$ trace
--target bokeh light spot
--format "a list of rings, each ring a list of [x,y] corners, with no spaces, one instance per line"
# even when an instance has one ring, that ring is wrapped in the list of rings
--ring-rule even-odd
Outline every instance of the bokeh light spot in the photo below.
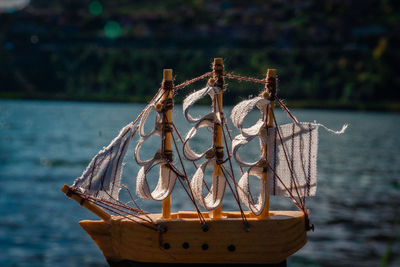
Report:
[[[121,28],[118,22],[113,21],[108,21],[104,27],[104,31],[105,35],[109,38],[117,38],[121,33]]]
[[[39,39],[37,35],[32,35],[30,38],[31,43],[34,44],[38,43]]]
[[[13,49],[14,48],[14,44],[11,42],[6,42],[4,46],[6,50],[10,50],[9,51]]]
[[[93,1],[91,2],[90,2],[89,6],[89,10],[90,14],[97,16],[98,15],[102,14],[103,8],[102,4],[98,1]]]

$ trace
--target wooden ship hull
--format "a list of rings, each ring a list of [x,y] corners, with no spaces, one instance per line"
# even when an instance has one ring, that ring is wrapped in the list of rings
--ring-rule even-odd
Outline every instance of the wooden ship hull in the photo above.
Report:
[[[113,215],[109,221],[94,221],[84,220],[79,223],[96,243],[107,260],[114,263],[122,262],[149,263],[210,263],[227,264],[231,263],[242,264],[272,264],[281,262],[304,246],[306,242],[305,215],[299,211],[272,211],[269,217],[261,219],[246,213],[249,224],[249,228],[245,228],[239,212],[223,212],[221,219],[208,219],[208,213],[204,213],[208,228],[206,232],[199,223],[196,212],[180,212],[171,214],[171,219],[162,219],[162,214],[150,214],[151,219],[166,229],[163,233],[152,230],[125,218]]]

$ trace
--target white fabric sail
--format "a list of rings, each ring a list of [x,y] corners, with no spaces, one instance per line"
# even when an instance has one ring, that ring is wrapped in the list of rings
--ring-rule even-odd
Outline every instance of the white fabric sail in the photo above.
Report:
[[[163,159],[154,159],[154,160],[143,166],[140,170],[137,177],[136,191],[139,197],[160,201],[166,198],[170,195],[174,188],[177,176],[175,172],[167,165],[167,160]],[[151,192],[147,180],[147,174],[150,169],[156,165],[160,165],[159,178],[156,188]]]
[[[239,129],[241,133],[234,138],[232,142],[232,152],[235,159],[242,167],[251,167],[256,165],[261,158],[259,158],[253,162],[246,162],[241,159],[238,154],[239,148],[245,145],[256,137],[260,135],[260,131],[264,130],[267,123],[260,119],[252,126],[247,128],[243,128],[243,124],[244,120],[249,113],[256,107],[260,110],[262,115],[270,101],[258,96],[257,97],[247,100],[242,101],[234,107],[231,113],[231,119],[235,127]],[[265,140],[261,138],[260,141],[260,145],[261,147],[265,146]]]
[[[205,154],[213,147],[210,147],[205,151],[202,153],[197,153],[191,149],[189,142],[196,134],[198,129],[204,127],[213,127],[214,123],[215,120],[216,122],[216,117],[214,113],[210,113],[198,120],[196,124],[187,134],[185,140],[183,144],[183,151],[184,155],[188,160],[192,161],[196,161],[205,156]]]
[[[216,163],[215,151],[213,147],[209,147],[203,152],[197,153],[191,149],[189,142],[196,134],[199,128],[206,127],[214,127],[215,124],[222,124],[220,111],[218,109],[218,105],[214,105],[214,110],[210,113],[202,117],[195,118],[188,113],[193,104],[202,98],[208,95],[213,99],[219,92],[220,88],[208,86],[187,96],[183,103],[183,113],[186,119],[191,123],[195,123],[194,127],[191,128],[186,136],[183,146],[183,153],[186,158],[191,161],[196,161],[205,158],[206,160],[197,169],[191,180],[191,186],[194,196],[203,207],[209,211],[210,211],[216,208],[220,205],[225,193],[226,183],[225,177],[218,175],[213,171],[212,184],[209,192],[205,197],[203,193],[204,176],[206,168],[209,166],[215,167]]]
[[[261,214],[264,209],[265,205],[266,198],[267,186],[266,182],[262,178],[262,167],[254,166],[250,168],[243,174],[238,183],[238,191],[239,197],[246,206],[257,216]],[[259,191],[259,195],[256,203],[254,203],[254,199],[250,191],[249,178],[251,176],[255,176],[260,180]]]
[[[314,123],[293,123],[280,126],[269,128],[266,133],[267,143],[267,159],[270,165],[268,169],[269,190],[271,195],[277,195],[289,197],[289,193],[283,185],[284,184],[295,197],[313,196],[316,192],[316,188],[318,133],[318,129],[319,125]],[[279,136],[279,132],[281,134],[282,142]]]
[[[141,119],[138,126],[139,128],[139,133],[142,138],[145,138],[150,136],[156,133],[156,132],[160,134],[161,132],[161,117],[158,113],[155,121],[155,125],[154,127],[150,132],[146,133],[145,134],[144,127],[144,126],[149,116],[154,109],[154,105],[152,104],[151,104],[147,106],[144,111]]]
[[[193,118],[189,113],[190,108],[199,100],[209,94],[212,99],[214,95],[218,93],[220,89],[217,87],[215,87],[208,86],[204,88],[193,93],[189,95],[184,99],[182,107],[183,109],[183,113],[188,122],[192,123],[196,123],[204,117],[197,118]]]
[[[271,101],[265,99],[261,97],[256,97],[251,99],[242,101],[233,108],[231,114],[231,120],[236,128],[238,128],[243,136],[252,136],[257,135],[260,129],[265,126],[266,123],[261,119],[257,121],[257,123],[252,126],[247,128],[243,128],[243,122],[246,116],[256,107],[263,113],[266,107]]]
[[[176,180],[177,176],[168,165],[168,159],[161,159],[161,150],[159,149],[152,158],[146,160],[142,160],[139,155],[142,146],[151,136],[155,135],[162,136],[162,120],[160,115],[158,113],[155,122],[155,127],[146,134],[144,130],[144,126],[151,112],[154,108],[154,104],[150,104],[145,110],[138,126],[139,132],[141,137],[135,149],[134,158],[138,165],[142,166],[137,175],[136,190],[139,197],[160,201],[168,197],[172,193]],[[151,191],[147,180],[147,175],[150,169],[158,165],[160,169],[157,185],[153,191]]]
[[[161,132],[155,131],[151,131],[153,132],[152,134],[140,139],[135,149],[134,156],[135,160],[138,165],[143,166],[148,165],[149,163],[154,161],[155,156],[154,156],[151,158],[146,160],[142,160],[139,155],[141,147],[142,147],[143,143],[147,141],[151,136],[156,135],[161,135]],[[160,150],[158,150],[156,153],[160,154]]]
[[[209,113],[202,117],[197,118],[193,118],[189,113],[190,108],[199,100],[204,97],[208,95],[212,98],[221,90],[217,87],[212,87],[208,86],[191,94],[186,97],[183,102],[183,113],[185,117],[188,121],[192,123],[196,123],[195,126],[190,129],[186,136],[183,147],[183,152],[186,158],[191,161],[196,161],[204,157],[207,152],[213,148],[209,148],[204,152],[199,154],[192,150],[190,146],[189,142],[196,134],[198,129],[204,127],[213,127],[214,123],[221,123],[221,117],[219,111]]]
[[[239,134],[232,141],[232,153],[234,158],[237,162],[237,163],[243,167],[250,167],[254,166],[260,161],[261,157],[260,155],[255,161],[251,162],[247,162],[241,159],[238,152],[241,147],[247,144],[256,137],[258,136],[258,134],[254,135],[246,136]]]
[[[296,197],[310,196],[315,195],[316,189],[316,166],[318,138],[318,129],[319,125],[314,123],[300,123],[298,124],[292,123],[277,127],[270,127],[260,130],[259,134],[261,147],[266,143],[267,151],[267,163],[260,157],[257,161],[251,162],[245,162],[239,158],[238,151],[241,146],[244,146],[257,136],[249,136],[245,137],[241,135],[236,136],[232,143],[233,149],[233,156],[240,165],[246,167],[254,167],[263,165],[268,169],[269,195],[290,196],[288,190]],[[255,169],[251,172],[256,173],[260,169]],[[245,175],[240,179],[249,179]],[[281,134],[282,142],[279,136],[279,132]]]
[[[86,169],[80,177],[75,180],[73,186],[79,189],[83,193],[107,200],[118,200],[122,173],[123,161],[129,146],[129,144],[138,128],[129,124],[122,129],[117,137],[106,147],[97,154],[91,161]]]
[[[296,123],[288,124],[277,127],[266,127],[266,123],[260,119],[252,126],[247,128],[243,128],[243,122],[248,115],[256,106],[262,113],[270,102],[260,97],[255,98],[243,101],[234,107],[232,111],[231,118],[234,125],[239,129],[241,133],[235,137],[232,143],[232,155],[241,167],[250,167],[239,180],[238,185],[239,196],[242,201],[254,214],[259,215],[263,211],[266,197],[266,191],[270,195],[274,195],[298,198],[315,195],[316,189],[316,168],[318,137],[318,127],[321,125],[314,123]],[[267,159],[260,157],[252,162],[247,162],[241,159],[239,155],[239,149],[255,138],[259,138],[260,142],[260,152],[265,147],[267,148]],[[254,199],[250,191],[249,180],[249,176],[254,176],[260,179],[259,195],[257,200]],[[262,179],[263,169],[267,170],[268,184]]]
[[[209,211],[213,210],[218,207],[221,203],[224,196],[226,185],[226,180],[222,175],[218,175],[213,171],[212,178],[212,185],[207,195],[205,197],[203,194],[203,184],[206,167],[210,166],[215,167],[216,163],[215,159],[209,159],[200,165],[196,171],[191,181],[191,187],[193,191],[195,197],[203,207]]]

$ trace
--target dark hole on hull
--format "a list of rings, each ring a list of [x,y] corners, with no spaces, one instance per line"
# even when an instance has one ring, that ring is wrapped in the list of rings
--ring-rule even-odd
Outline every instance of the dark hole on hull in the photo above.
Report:
[[[164,243],[163,246],[163,248],[167,250],[170,249],[170,244],[168,243]]]
[[[182,246],[184,249],[188,249],[189,247],[189,243],[188,242],[184,242],[182,245]]]
[[[203,250],[207,250],[209,248],[208,244],[203,244],[202,247]]]
[[[228,251],[232,252],[236,250],[236,247],[235,246],[231,244],[232,245],[230,245],[227,247]]]

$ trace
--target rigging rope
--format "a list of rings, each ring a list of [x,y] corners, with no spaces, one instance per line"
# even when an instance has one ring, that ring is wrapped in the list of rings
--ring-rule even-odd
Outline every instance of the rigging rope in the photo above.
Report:
[[[155,226],[143,225],[151,229],[157,230],[153,221],[139,206],[134,200],[131,193],[127,187],[122,185],[128,192],[132,201],[137,208],[134,208],[115,199],[110,197],[113,201],[109,201],[104,199],[98,198],[82,193],[77,190],[73,190],[89,201],[97,203],[102,207],[116,214],[133,221],[139,223],[127,214],[137,219],[141,220]],[[228,134],[229,138],[232,142],[232,138],[226,120],[222,116],[222,129],[224,141],[228,155],[226,159],[220,164],[222,172],[231,190],[240,210],[243,221],[247,224],[247,220],[239,200],[238,185],[234,176],[233,166],[231,160],[232,155],[230,154],[225,133],[224,126]],[[163,89],[166,85],[175,93],[191,84],[213,75],[214,70],[184,82],[178,85],[168,84],[163,83],[154,96],[146,106],[139,114],[134,121],[131,122],[131,127],[135,126],[142,117],[149,106],[158,103],[168,91]],[[202,224],[206,222],[195,200],[188,176],[187,175],[173,132],[171,133],[184,175],[170,162],[171,168],[177,175],[182,186],[193,203]],[[291,176],[298,198],[296,198],[283,182],[267,160],[268,167],[272,170],[278,179],[283,185],[288,192],[295,205],[306,214],[305,203],[305,195],[301,199],[294,175],[289,163],[288,158],[275,117],[273,115],[274,121],[285,156],[289,165]],[[262,84],[266,84],[272,81],[237,75],[230,73],[224,73],[221,77]],[[299,122],[286,106],[280,98],[275,99],[290,118],[298,125]],[[163,107],[159,107],[159,112],[163,113],[164,123],[166,118],[165,114],[166,110],[172,108],[173,103],[163,101],[166,103],[161,103]],[[164,130],[169,131],[175,130],[182,144],[184,141],[175,124],[167,121],[173,127],[164,127]],[[235,192],[227,178],[227,174],[231,178],[235,186]],[[222,164],[229,161],[230,173]],[[203,180],[208,191],[210,191],[206,182]],[[196,163],[192,161],[197,170],[198,167]],[[241,173],[244,173],[242,166],[240,166]],[[189,189],[182,182],[186,182]],[[170,151],[163,151],[168,153]]]
[[[272,112],[275,126],[281,143],[286,160],[289,169],[291,174],[291,181],[293,181],[295,185],[295,189],[300,201],[302,207],[304,212],[305,204],[302,200],[298,191],[298,186],[296,185],[296,181],[292,167],[290,166],[289,159],[287,154],[286,149],[283,143],[283,141],[275,116],[273,109]],[[304,199],[305,201],[305,198]]]
[[[192,189],[190,185],[190,182],[188,178],[187,173],[185,168],[180,154],[177,145],[176,140],[174,135],[172,133],[172,137],[174,144],[176,150],[179,158],[180,163],[184,172],[184,177],[179,177],[182,178],[186,181],[186,182],[189,188],[190,194],[185,190],[186,191],[196,210],[198,214],[200,220],[202,224],[205,224],[205,220],[195,200],[194,195]],[[182,185],[183,187],[183,184]]]

